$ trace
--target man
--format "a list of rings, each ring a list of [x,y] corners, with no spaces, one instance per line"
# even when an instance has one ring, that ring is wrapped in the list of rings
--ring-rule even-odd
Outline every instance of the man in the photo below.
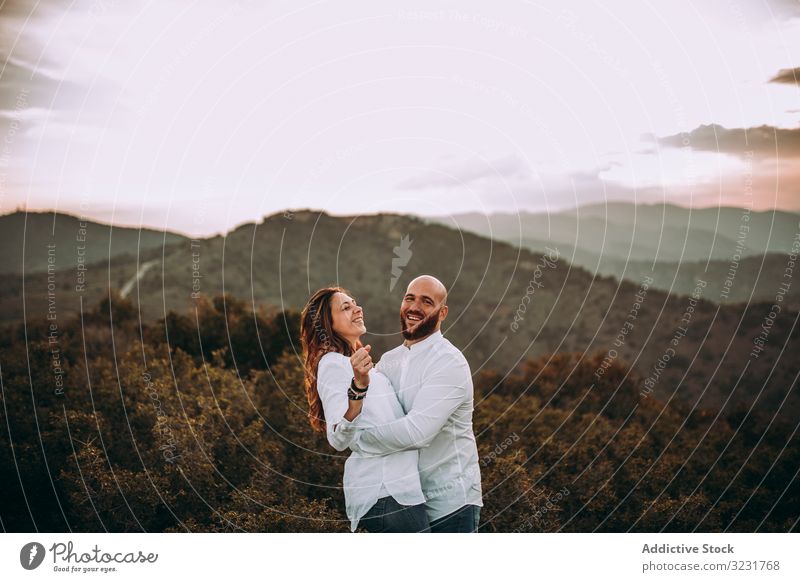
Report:
[[[358,429],[354,448],[363,453],[380,455],[407,449],[419,449],[419,472],[432,532],[477,532],[482,496],[477,448],[472,427],[473,387],[470,368],[462,353],[441,334],[440,327],[448,312],[446,287],[433,276],[424,275],[412,280],[401,302],[400,315],[404,343],[383,356],[376,368],[388,377],[395,389],[406,416],[385,425]]]

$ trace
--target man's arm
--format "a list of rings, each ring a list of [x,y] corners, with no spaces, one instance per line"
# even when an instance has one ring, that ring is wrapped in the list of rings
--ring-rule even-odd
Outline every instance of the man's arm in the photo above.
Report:
[[[351,445],[352,449],[366,454],[379,455],[410,449],[418,449],[427,447],[439,433],[455,410],[464,402],[472,388],[471,374],[468,366],[464,360],[454,355],[435,365],[436,369],[424,378],[411,410],[406,416],[381,426],[371,427],[358,430],[356,442]]]

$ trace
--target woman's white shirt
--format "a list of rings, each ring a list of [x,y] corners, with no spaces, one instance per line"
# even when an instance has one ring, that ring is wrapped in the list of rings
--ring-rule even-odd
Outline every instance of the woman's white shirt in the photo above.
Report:
[[[354,374],[349,358],[339,353],[329,352],[320,359],[317,372],[317,387],[323,406],[327,428],[327,437],[330,444],[339,451],[347,450],[353,442],[357,428],[381,426],[403,417],[404,413],[393,388],[386,376],[375,370],[370,370],[370,384],[360,415],[350,422],[343,418],[349,406],[347,391]],[[400,505],[417,505],[425,502],[418,471],[418,450],[405,450],[381,456],[365,456],[353,451],[345,463],[343,482],[346,510],[351,522],[351,530],[355,531],[359,521],[381,496],[391,495]]]

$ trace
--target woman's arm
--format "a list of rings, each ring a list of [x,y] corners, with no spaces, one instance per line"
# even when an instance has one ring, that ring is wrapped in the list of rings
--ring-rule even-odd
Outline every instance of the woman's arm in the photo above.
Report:
[[[348,399],[349,406],[343,417],[347,421],[352,421],[359,416],[363,407],[363,399],[359,400]]]
[[[350,400],[347,394],[350,383],[353,378],[353,370],[351,365],[345,357],[338,354],[331,354],[323,357],[319,365],[317,375],[317,387],[322,403],[326,421],[326,433],[328,441],[336,450],[341,451],[348,449],[353,442],[356,433],[357,421],[363,407],[363,400]]]
[[[359,349],[350,357],[350,362],[353,374],[353,382],[358,389],[366,391],[369,386],[369,371],[373,366],[370,354],[371,346],[367,346]],[[347,412],[344,415],[344,419],[348,421],[354,420],[361,412],[363,405],[363,398],[358,400],[350,399],[350,394],[348,390],[348,400],[349,404]]]

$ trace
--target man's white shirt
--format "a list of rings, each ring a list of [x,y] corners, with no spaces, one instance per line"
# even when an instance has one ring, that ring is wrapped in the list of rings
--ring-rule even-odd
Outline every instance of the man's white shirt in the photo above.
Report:
[[[375,368],[388,377],[407,416],[389,422],[357,430],[351,448],[367,455],[384,455],[395,451],[419,449],[419,473],[429,519],[434,520],[445,516],[465,505],[483,506],[478,454],[472,424],[474,402],[472,378],[468,363],[461,352],[438,332],[408,347],[402,345],[386,353]],[[357,428],[350,425],[344,432]]]

